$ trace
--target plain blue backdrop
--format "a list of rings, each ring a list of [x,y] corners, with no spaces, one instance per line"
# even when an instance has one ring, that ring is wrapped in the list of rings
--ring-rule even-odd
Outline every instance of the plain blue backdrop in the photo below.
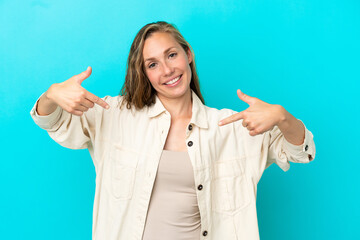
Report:
[[[359,109],[358,105],[360,73],[360,3],[356,0],[287,0],[156,1],[99,1],[81,0],[35,1],[0,0],[0,93],[2,105],[0,112],[1,148],[2,156],[0,170],[0,239],[21,239],[54,240],[71,239],[82,240],[91,239],[92,211],[95,183],[95,174],[92,161],[87,150],[72,150],[61,147],[33,122],[29,113],[36,100],[51,84],[64,81],[92,65],[93,73],[83,84],[86,89],[101,97],[106,95],[117,96],[124,81],[126,62],[132,40],[139,29],[147,23],[162,20],[175,24],[194,49],[202,91],[207,106],[219,108],[228,108],[238,111],[244,110],[249,106],[237,97],[236,90],[240,89],[245,93],[273,104],[280,104],[297,118],[301,119],[313,134],[316,147],[316,159],[308,164],[291,164],[289,172],[283,172],[275,163],[266,170],[258,186],[257,212],[261,239],[269,240],[338,239],[352,239],[357,235],[360,215],[359,200]]]

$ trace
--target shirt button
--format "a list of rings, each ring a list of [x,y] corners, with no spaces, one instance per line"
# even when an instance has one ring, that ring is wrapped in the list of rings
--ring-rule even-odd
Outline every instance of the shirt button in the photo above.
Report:
[[[198,185],[198,190],[202,190],[203,189],[203,185],[199,184],[201,185]]]
[[[188,131],[189,129],[191,132],[192,128],[192,126],[191,123],[188,127]]]
[[[203,234],[202,232],[203,236],[207,236],[208,232],[205,230],[204,232],[203,230]]]
[[[193,142],[191,141],[190,142],[189,140],[188,145],[190,148],[193,144]]]
[[[305,151],[309,150],[308,149],[308,145],[305,146]]]

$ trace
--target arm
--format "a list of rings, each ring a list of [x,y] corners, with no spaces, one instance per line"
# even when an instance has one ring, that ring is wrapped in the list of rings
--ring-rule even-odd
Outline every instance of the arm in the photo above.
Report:
[[[96,114],[109,105],[102,99],[85,90],[85,89],[80,86],[81,82],[91,74],[91,68],[89,68],[84,72],[75,76],[62,83],[52,85],[36,102],[30,113],[35,123],[40,127],[47,131],[54,140],[61,145],[68,148],[77,149],[86,148],[95,135],[95,122]],[[96,103],[98,106],[94,107]]]
[[[276,163],[283,171],[287,171],[290,166],[289,162],[302,163],[308,163],[314,159],[316,153],[315,144],[313,138],[313,134],[307,129],[305,125],[301,120],[297,119],[303,126],[304,132],[304,139],[302,145],[296,145],[288,141],[283,133],[277,125],[272,130],[267,133],[269,136],[267,137],[269,146],[268,157],[266,165],[266,168],[272,164],[272,163]]]
[[[288,112],[285,108],[281,107],[281,116],[277,125],[282,133],[284,134],[284,136],[289,143],[296,145],[300,145],[304,143],[305,133],[305,128],[303,123]]]
[[[227,118],[222,120],[219,124],[220,126],[242,119],[242,125],[249,130],[249,135],[254,136],[265,133],[263,143],[263,147],[268,150],[268,158],[266,164],[266,168],[274,162],[281,167],[284,171],[288,170],[290,166],[289,162],[296,162],[307,163],[315,158],[315,146],[312,133],[308,131],[302,121],[295,118],[280,105],[269,104],[257,98],[249,96],[238,90],[238,94],[239,98],[250,105],[249,108],[241,112],[234,114]]]
[[[45,93],[40,96],[36,105],[36,111],[39,116],[44,116],[48,115],[52,113],[57,109],[58,105],[52,100],[48,97],[48,93],[49,91],[48,89]]]

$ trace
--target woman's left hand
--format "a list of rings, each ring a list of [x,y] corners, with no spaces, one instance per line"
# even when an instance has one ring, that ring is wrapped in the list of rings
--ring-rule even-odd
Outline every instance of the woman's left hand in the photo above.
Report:
[[[224,119],[219,122],[219,126],[222,126],[238,120],[243,119],[242,125],[248,129],[251,136],[254,136],[265,132],[272,129],[276,125],[285,118],[285,109],[280,105],[276,105],[267,103],[257,98],[249,96],[245,94],[238,89],[237,92],[239,98],[243,101],[249,104],[249,108],[245,110],[232,115]]]

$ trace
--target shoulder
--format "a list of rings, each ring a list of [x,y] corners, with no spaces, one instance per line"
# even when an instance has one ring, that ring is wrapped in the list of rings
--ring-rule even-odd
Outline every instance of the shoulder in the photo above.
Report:
[[[119,95],[115,96],[112,96],[106,95],[103,100],[105,101],[112,107],[120,108],[121,103],[125,100],[124,96]]]
[[[232,123],[226,125],[219,128],[218,123],[219,121],[231,116],[232,115],[237,113],[237,111],[227,108],[218,109],[216,108],[205,106],[206,115],[207,121],[209,124],[209,126],[214,126],[212,127],[218,128],[222,130],[230,130],[238,127],[242,125],[242,120],[236,121]]]
[[[127,108],[127,104],[126,99],[125,97],[120,95],[114,96],[107,95],[101,98],[101,99],[108,103],[110,107],[110,109],[106,110],[100,106],[98,104],[97,106],[97,110],[103,111],[107,111],[111,113],[119,113],[127,115],[129,114],[133,116],[133,117],[138,116],[140,117],[144,115],[147,111],[148,107],[146,106],[141,109],[136,109],[135,106],[131,106],[131,109]]]
[[[225,108],[219,109],[211,107],[204,105],[205,111],[206,109],[207,116],[208,118],[219,117],[227,117],[236,113],[238,112],[231,109]]]
[[[120,110],[120,107],[121,103],[124,99],[124,97],[119,95],[117,96],[104,95],[106,96],[100,98],[107,103],[110,107],[111,108],[105,111],[111,111],[111,112],[115,110],[115,111]],[[95,103],[94,110],[98,112],[100,111],[104,111],[105,109],[99,105]],[[126,109],[126,107],[125,105],[123,109]]]

